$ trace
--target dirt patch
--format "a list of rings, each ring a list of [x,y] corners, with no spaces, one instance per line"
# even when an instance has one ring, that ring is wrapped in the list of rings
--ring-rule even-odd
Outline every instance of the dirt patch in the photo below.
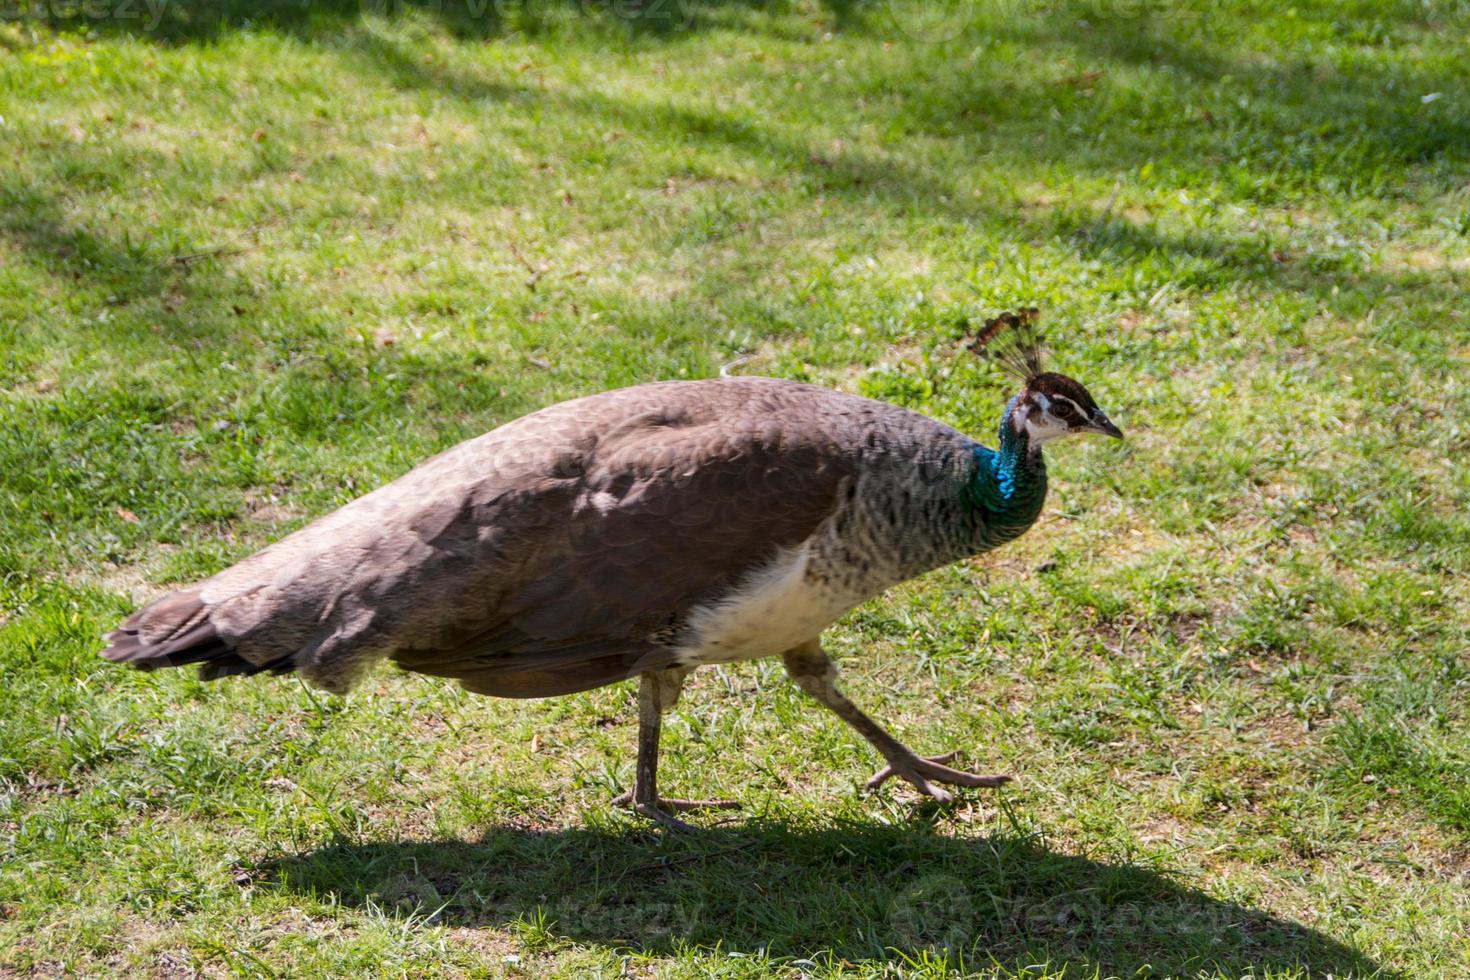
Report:
[[[1165,843],[1175,847],[1184,847],[1194,836],[1192,828],[1171,814],[1161,813],[1145,820],[1138,828],[1136,832],[1139,839],[1146,843]]]
[[[1312,740],[1306,723],[1301,718],[1289,715],[1272,715],[1259,718],[1244,725],[1241,730],[1242,734],[1255,736],[1273,749],[1296,750],[1307,746]]]
[[[1459,272],[1470,271],[1470,257],[1448,257],[1441,250],[1421,248],[1407,251],[1389,251],[1384,258],[1384,266],[1391,271],[1434,271],[1449,270]]]
[[[519,955],[520,946],[517,941],[505,934],[485,928],[463,927],[445,929],[446,939],[457,947],[471,951],[493,962],[505,962],[507,957]]]
[[[94,567],[70,570],[64,577],[67,583],[74,586],[125,594],[141,605],[170,591],[170,587],[159,581],[161,567],[166,556],[177,550],[175,545],[159,543],[153,545],[150,557],[139,562],[124,564],[104,562]]]
[[[280,524],[308,516],[306,511],[284,499],[274,492],[266,492],[251,490],[245,493],[242,501],[246,515],[253,520],[274,524]]]

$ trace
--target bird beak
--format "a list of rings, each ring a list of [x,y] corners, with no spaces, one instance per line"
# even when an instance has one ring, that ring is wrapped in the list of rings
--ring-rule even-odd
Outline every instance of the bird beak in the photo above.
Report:
[[[1110,421],[1104,413],[1097,411],[1092,417],[1086,430],[1121,440],[1124,436],[1123,432],[1114,424]]]

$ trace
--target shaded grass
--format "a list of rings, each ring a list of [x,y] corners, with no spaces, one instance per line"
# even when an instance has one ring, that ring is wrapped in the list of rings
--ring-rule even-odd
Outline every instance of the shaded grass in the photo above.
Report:
[[[537,953],[568,943],[642,947],[645,954],[668,955],[702,945],[745,956],[786,957],[824,950],[813,962],[818,970],[896,959],[894,950],[962,968],[962,949],[979,944],[992,959],[1041,962],[1058,973],[1130,975],[1145,965],[1172,974],[1213,963],[1228,972],[1289,971],[1308,963],[1340,973],[1364,969],[1357,955],[1311,932],[1235,904],[1209,900],[1173,876],[1136,865],[1115,865],[1062,855],[1026,837],[1000,834],[977,838],[938,833],[923,824],[900,827],[842,821],[813,829],[789,822],[712,831],[697,841],[673,840],[651,851],[648,838],[588,830],[537,832],[493,829],[482,841],[336,846],[266,865],[260,873],[292,892],[336,904],[427,909],[448,928],[506,923]],[[1061,947],[1089,951],[1062,958]],[[1169,960],[1159,960],[1159,945],[1169,946]]]

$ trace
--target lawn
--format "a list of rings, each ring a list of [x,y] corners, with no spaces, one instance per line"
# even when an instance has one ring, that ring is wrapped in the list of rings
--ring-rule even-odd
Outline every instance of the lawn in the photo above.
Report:
[[[876,977],[1470,977],[1470,513],[1470,7],[1428,0],[1307,3],[1045,0],[949,5],[942,0],[660,0],[656,2],[120,0],[116,7],[12,3],[0,27],[0,975]],[[860,793],[877,761],[864,742],[763,663],[699,672],[666,727],[663,784],[675,795],[740,797],[745,807],[698,836],[664,835],[607,804],[632,779],[633,685],[543,702],[494,701],[384,667],[345,699],[268,677],[205,685],[186,671],[142,675],[99,661],[100,635],[147,598],[215,571],[460,440],[557,399],[655,379],[710,376],[743,355],[740,372],[805,379],[910,406],[990,440],[1011,384],[962,345],[975,318],[1025,303],[1043,307],[1056,365],[1087,384],[1130,437],[1050,448],[1052,493],[1039,526],[1006,550],[934,573],[854,611],[827,636],[853,697],[925,753],[961,749],[969,766],[1019,779],[936,808],[897,786]]]

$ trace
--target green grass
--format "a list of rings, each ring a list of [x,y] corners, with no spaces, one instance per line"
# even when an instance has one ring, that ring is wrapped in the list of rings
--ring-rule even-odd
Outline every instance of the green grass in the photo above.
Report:
[[[750,976],[1251,977],[1470,975],[1470,435],[1470,332],[1464,299],[1470,266],[1470,10],[1452,3],[1056,2],[924,8],[906,0],[616,4],[407,2],[172,0],[155,27],[65,11],[0,21],[0,965],[0,974]],[[1050,507],[1032,534],[1000,553],[936,573],[855,611],[829,635],[853,696],[921,750],[964,749],[972,766],[1018,774],[1016,787],[926,808],[901,789],[861,796],[872,752],[763,663],[697,674],[666,735],[665,782],[680,794],[740,796],[744,813],[696,839],[662,837],[605,804],[630,778],[634,706],[628,685],[548,702],[493,701],[385,669],[344,700],[269,678],[206,686],[184,671],[144,676],[100,662],[98,635],[151,594],[212,572],[451,444],[555,399],[653,379],[708,376],[744,353],[748,372],[812,380],[905,404],[987,437],[1009,389],[959,345],[971,317],[1026,302],[1045,307],[1058,365],[1088,383],[1131,440],[1056,446]]]

